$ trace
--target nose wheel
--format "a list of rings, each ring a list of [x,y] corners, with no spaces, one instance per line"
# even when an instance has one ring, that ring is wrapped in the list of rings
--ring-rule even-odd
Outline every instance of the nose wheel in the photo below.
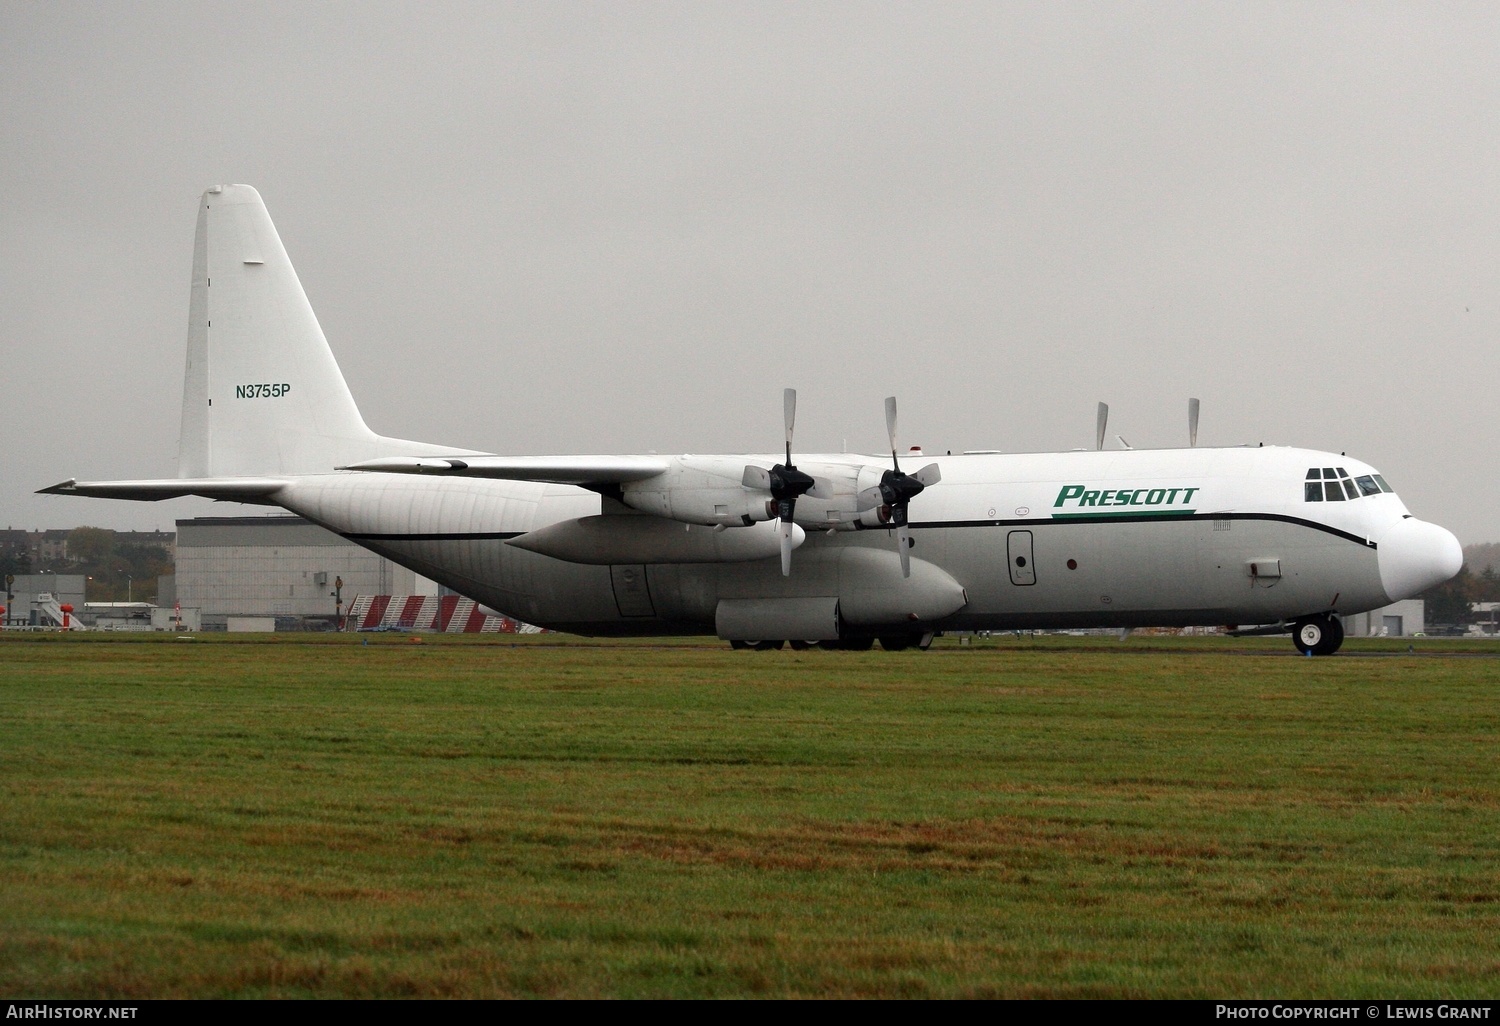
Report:
[[[1301,654],[1320,656],[1334,654],[1340,647],[1344,637],[1344,632],[1340,621],[1332,615],[1323,614],[1299,620],[1295,623],[1292,636],[1295,646]]]

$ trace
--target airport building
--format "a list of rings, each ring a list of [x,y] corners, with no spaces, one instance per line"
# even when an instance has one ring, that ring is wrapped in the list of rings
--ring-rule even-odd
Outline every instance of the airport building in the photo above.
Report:
[[[1344,617],[1343,624],[1347,637],[1400,637],[1411,636],[1425,633],[1425,602],[1420,599],[1408,599],[1381,608]]]
[[[0,605],[6,605],[5,624],[19,626],[38,626],[53,623],[55,619],[55,608],[65,604],[82,613],[85,607],[86,576],[79,574],[60,574],[46,572],[37,574],[16,574],[9,586],[10,602],[5,601],[6,589],[0,589]]]
[[[434,583],[299,516],[212,517],[177,520],[176,579],[163,578],[158,605],[200,609],[204,630],[227,629],[255,620],[255,629],[331,628],[336,614],[336,598],[342,597],[342,613],[361,595],[436,595]]]

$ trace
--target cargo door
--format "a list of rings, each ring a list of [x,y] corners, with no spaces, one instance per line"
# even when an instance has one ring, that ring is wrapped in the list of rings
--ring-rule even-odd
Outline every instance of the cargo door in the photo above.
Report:
[[[1036,581],[1033,557],[1032,531],[1011,531],[1008,535],[1008,559],[1010,579],[1014,585],[1023,586],[1035,585]]]

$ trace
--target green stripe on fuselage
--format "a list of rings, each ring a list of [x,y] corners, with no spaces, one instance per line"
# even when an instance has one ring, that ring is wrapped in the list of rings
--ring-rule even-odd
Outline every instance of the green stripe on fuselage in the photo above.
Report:
[[[1123,508],[1115,511],[1082,513],[1053,513],[1050,518],[1072,520],[1083,519],[1100,520],[1129,519],[1133,520],[1163,518],[1177,518],[1193,516],[1196,511],[1191,509],[1183,510],[1155,510],[1148,512],[1130,512]]]

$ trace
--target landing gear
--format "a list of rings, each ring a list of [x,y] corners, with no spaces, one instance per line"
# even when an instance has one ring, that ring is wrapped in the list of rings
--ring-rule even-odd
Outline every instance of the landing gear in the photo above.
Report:
[[[929,648],[935,635],[932,631],[923,633],[908,633],[889,635],[881,635],[879,639],[883,649],[887,651],[903,651],[913,647],[925,651]]]
[[[866,635],[857,635],[835,640],[818,641],[794,639],[788,641],[778,640],[731,640],[731,649],[761,651],[778,650],[788,645],[793,651],[805,651],[816,648],[825,650],[868,651],[874,647],[877,637]],[[934,632],[919,633],[901,633],[877,636],[884,651],[902,651],[913,648],[926,651],[934,638]]]
[[[870,650],[874,645],[874,637],[850,637],[834,641],[822,641],[818,643],[819,647],[828,650],[864,651]]]
[[[1344,631],[1338,618],[1326,613],[1296,621],[1292,635],[1295,646],[1302,655],[1313,655],[1320,656],[1334,654],[1340,647],[1344,637]]]

